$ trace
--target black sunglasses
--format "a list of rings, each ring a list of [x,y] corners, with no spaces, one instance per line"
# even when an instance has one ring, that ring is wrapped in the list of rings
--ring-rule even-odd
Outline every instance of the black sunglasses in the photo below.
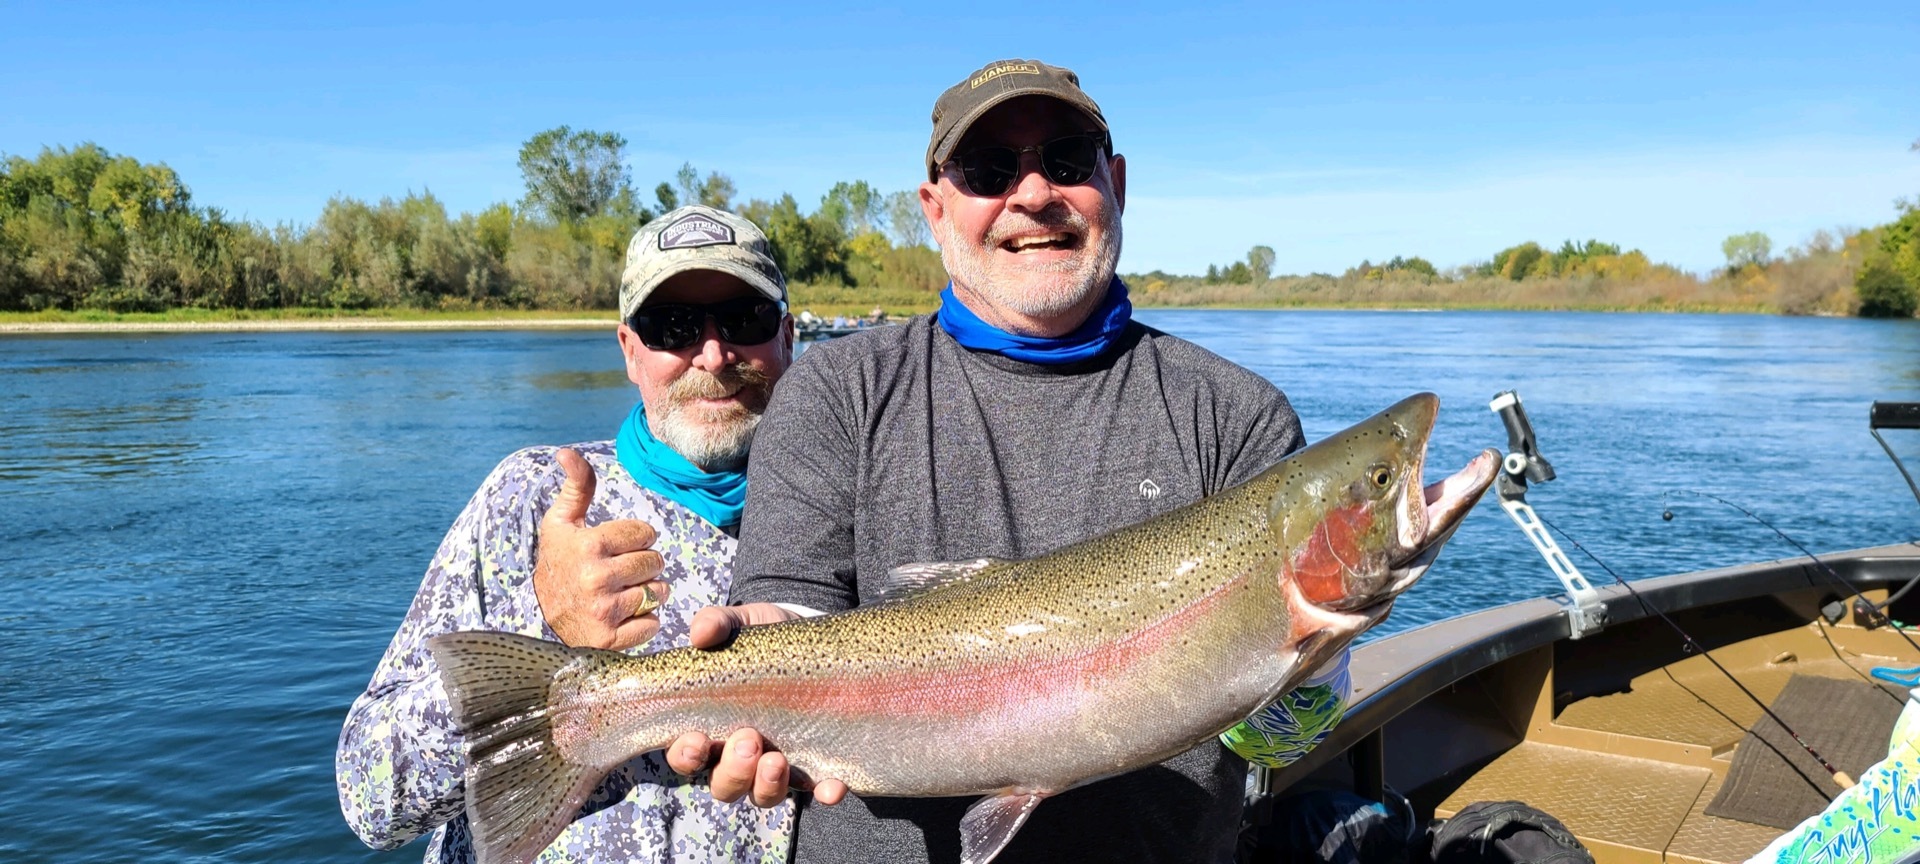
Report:
[[[955,155],[952,160],[959,168],[968,193],[989,198],[1003,194],[1019,176],[1021,156],[1028,152],[1037,152],[1042,172],[1049,181],[1057,185],[1074,186],[1088,182],[1097,169],[1100,158],[1109,146],[1107,133],[1089,132],[1060,137],[1038,145],[1023,147],[988,146],[976,147]]]
[[[628,326],[636,332],[644,346],[654,350],[679,350],[693,345],[702,339],[706,318],[712,317],[720,339],[735,345],[759,345],[767,342],[778,334],[783,314],[780,304],[768,298],[748,296],[707,304],[666,303],[642,307],[628,319]]]

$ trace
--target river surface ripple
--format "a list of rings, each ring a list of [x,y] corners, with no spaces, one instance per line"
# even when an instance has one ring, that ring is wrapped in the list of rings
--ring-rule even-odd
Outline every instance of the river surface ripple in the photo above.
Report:
[[[337,814],[331,759],[341,720],[394,631],[444,530],[495,461],[518,447],[610,437],[632,403],[610,332],[517,332],[184,334],[0,338],[0,598],[0,789],[0,860],[412,861],[420,846],[376,854],[358,844]],[[1747,506],[1817,552],[1920,537],[1920,508],[1865,427],[1869,401],[1920,399],[1920,323],[1743,316],[1444,312],[1262,312],[1141,310],[1139,318],[1250,367],[1285,389],[1315,441],[1419,389],[1437,392],[1444,402],[1428,474],[1454,470],[1480,448],[1506,444],[1487,399],[1509,387],[1521,393],[1559,478],[1529,496],[1540,511],[1629,578],[1795,555],[1794,550],[1735,511],[1673,490],[1707,491]],[[1482,502],[1424,582],[1401,600],[1383,633],[1558,589],[1548,570],[1495,506]],[[1920,433],[1885,432],[1911,468],[1920,468]]]

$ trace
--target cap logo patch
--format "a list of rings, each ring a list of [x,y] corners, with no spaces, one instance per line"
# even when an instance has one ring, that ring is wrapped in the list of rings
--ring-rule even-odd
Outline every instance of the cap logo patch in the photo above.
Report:
[[[689,214],[668,225],[660,234],[658,243],[660,250],[683,249],[736,243],[732,228],[709,217],[697,214]]]
[[[1041,74],[1038,65],[1033,63],[1009,63],[995,65],[983,70],[970,81],[970,89],[974,89],[1002,76],[1012,74]]]

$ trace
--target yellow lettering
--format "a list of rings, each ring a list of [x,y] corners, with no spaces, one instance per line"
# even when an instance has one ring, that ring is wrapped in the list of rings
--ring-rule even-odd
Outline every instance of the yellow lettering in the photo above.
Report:
[[[1039,74],[1039,70],[1036,64],[1008,64],[988,68],[970,81],[970,89],[976,88],[1003,75],[1012,74]]]

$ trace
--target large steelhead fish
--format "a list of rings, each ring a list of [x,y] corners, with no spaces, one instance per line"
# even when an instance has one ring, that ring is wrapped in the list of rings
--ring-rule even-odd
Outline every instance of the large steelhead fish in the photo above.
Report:
[[[745,629],[723,650],[678,649],[637,657],[499,633],[455,632],[429,642],[468,746],[467,808],[481,862],[524,862],[536,856],[576,815],[585,798],[610,769],[696,729],[718,739],[743,726],[758,729],[808,776],[841,778],[855,794],[873,796],[983,796],[961,819],[963,861],[982,864],[998,854],[1041,800],[1068,789],[1164,761],[1231,727],[1291,688],[1387,612],[1392,600],[1422,575],[1448,536],[1494,478],[1498,456],[1488,449],[1450,478],[1423,488],[1420,475],[1439,400],[1420,393],[1286,459],[1243,485],[1138,524],[1030,560],[908,565],[890,575],[899,597],[839,614]]]

